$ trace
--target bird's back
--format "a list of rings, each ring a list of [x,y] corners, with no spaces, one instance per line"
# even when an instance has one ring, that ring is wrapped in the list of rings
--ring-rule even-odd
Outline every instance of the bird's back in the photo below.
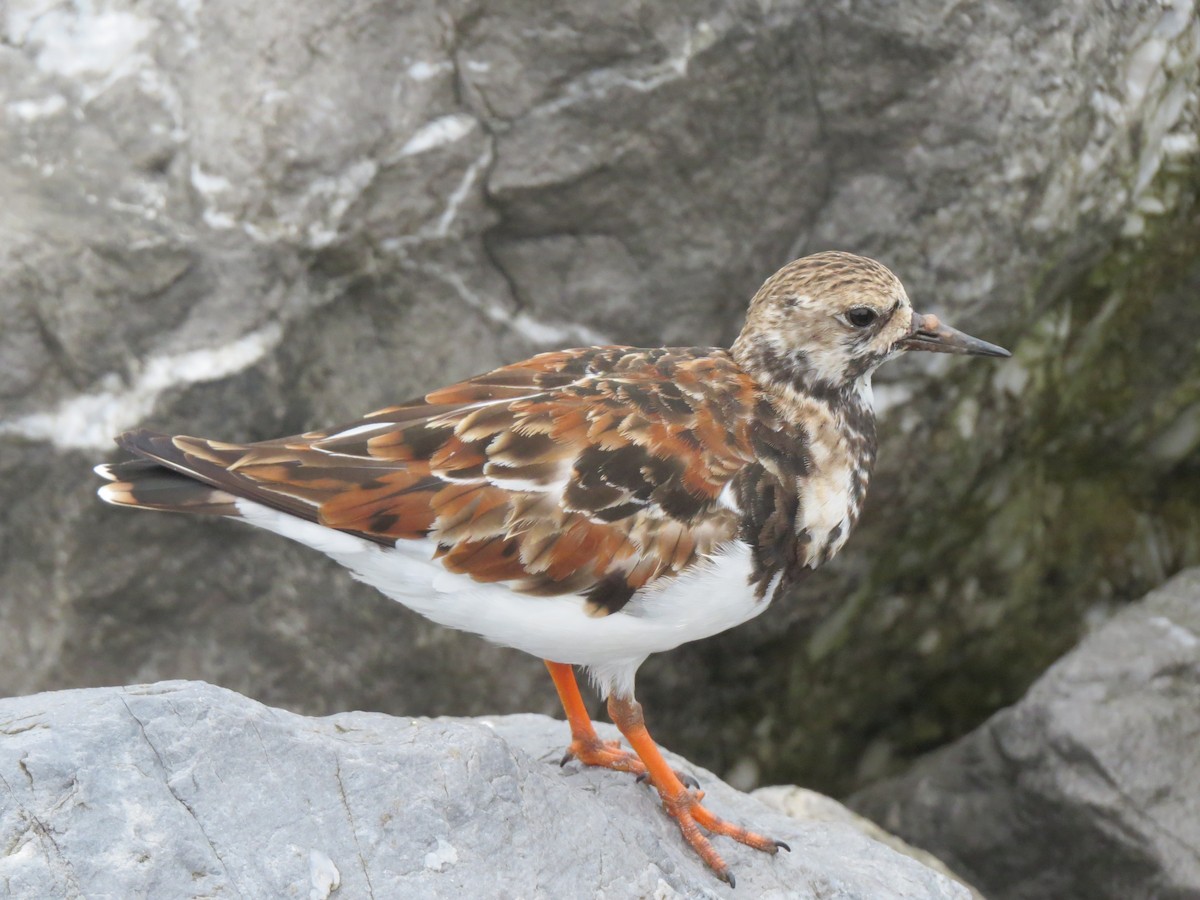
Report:
[[[118,441],[139,459],[100,468],[114,482],[102,489],[106,500],[123,505],[244,517],[246,502],[388,547],[414,540],[429,545],[442,568],[481,583],[500,583],[525,595],[585,595],[593,616],[619,611],[641,587],[678,575],[740,534],[728,487],[736,474],[754,463],[753,431],[759,399],[754,383],[722,349],[609,347],[548,353],[433,392],[418,400],[379,410],[345,426],[250,445],[135,430]]]

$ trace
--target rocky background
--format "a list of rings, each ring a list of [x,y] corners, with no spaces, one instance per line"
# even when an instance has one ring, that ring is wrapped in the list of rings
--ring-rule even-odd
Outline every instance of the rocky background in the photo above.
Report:
[[[648,662],[638,689],[658,739],[742,786],[786,780],[840,793],[901,769],[1010,702],[1089,628],[1200,556],[1200,151],[1197,89],[1200,31],[1194,0],[1069,0],[523,3],[216,0],[8,0],[0,17],[0,693],[198,677],[309,715],[357,708],[412,715],[556,710],[541,663],[426,624],[305,549],[236,527],[103,508],[89,467],[113,456],[111,435],[134,425],[249,441],[332,423],[545,348],[606,342],[711,344],[730,341],[756,285],[787,259],[824,248],[850,249],[880,258],[901,274],[917,306],[1015,351],[1005,364],[916,359],[880,372],[881,464],[859,531],[839,559],[750,626]]]
[[[1200,569],[1189,569],[1109,621],[1058,662],[1014,706],[1002,710],[966,737],[924,758],[902,775],[878,782],[853,796],[851,804],[890,830],[933,853],[993,900],[1041,900],[1045,898],[1192,898],[1200,896],[1200,612]]]

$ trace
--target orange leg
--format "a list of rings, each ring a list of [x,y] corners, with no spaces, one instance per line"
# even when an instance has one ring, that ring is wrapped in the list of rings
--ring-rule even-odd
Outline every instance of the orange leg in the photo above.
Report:
[[[633,699],[610,696],[608,706],[610,716],[646,767],[650,781],[658,791],[666,811],[677,822],[685,839],[719,878],[733,886],[734,878],[728,867],[700,829],[730,837],[742,843],[773,855],[781,848],[791,850],[787,845],[755,833],[720,818],[701,805],[703,793],[689,790],[665,760],[646,728],[640,704]]]
[[[595,731],[577,684],[572,665],[544,661],[556,687],[571,729],[572,740],[562,760],[563,766],[572,759],[577,759],[584,764],[628,772],[641,776],[646,773],[646,768],[636,755],[621,748],[619,741],[602,741]]]

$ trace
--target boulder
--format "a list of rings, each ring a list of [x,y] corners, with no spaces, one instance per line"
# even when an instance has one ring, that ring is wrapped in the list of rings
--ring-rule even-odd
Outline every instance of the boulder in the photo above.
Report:
[[[737,874],[737,892],[720,882],[688,848],[650,790],[626,774],[557,765],[567,734],[565,723],[534,715],[462,719],[396,718],[358,711],[315,720],[262,705],[230,691],[195,681],[47,693],[0,702],[0,888],[15,897],[366,897],[687,898],[740,896],[834,900],[970,900],[959,885],[846,825],[790,819],[696,769],[713,806],[789,842],[794,851],[771,857],[720,838],[720,849]]]
[[[834,799],[811,790],[793,785],[775,785],[755,789],[751,795],[770,807],[802,821],[814,821],[845,824],[888,846],[961,884],[970,891],[972,900],[987,900],[975,888],[959,876],[934,855],[910,844]]]
[[[979,887],[991,900],[1048,900],[1061,897],[1130,898],[1200,897],[1200,569],[1190,569],[1103,625],[1039,679],[1026,696],[959,741],[919,762],[905,775],[873,786],[852,797],[851,806],[907,840],[932,852]]]
[[[435,715],[554,710],[541,664],[434,627],[348,579],[323,558],[264,533],[102,508],[90,466],[113,456],[112,435],[134,425],[234,440],[261,439],[328,425],[541,349],[601,342],[713,344],[729,341],[757,284],[790,257],[833,247],[874,255],[897,270],[918,306],[1016,351],[1005,364],[925,359],[883,369],[875,392],[883,415],[880,465],[859,530],[843,555],[760,621],[645,666],[641,689],[665,742],[747,784],[780,780],[845,791],[967,730],[1019,693],[1075,640],[1093,603],[1133,599],[1200,555],[1197,397],[1185,387],[1199,378],[1197,81],[1200,29],[1193,0],[851,3],[648,0],[524,2],[320,0],[103,0],[74,4],[8,0],[0,21],[0,465],[0,694],[199,677],[308,714],[360,708]]]

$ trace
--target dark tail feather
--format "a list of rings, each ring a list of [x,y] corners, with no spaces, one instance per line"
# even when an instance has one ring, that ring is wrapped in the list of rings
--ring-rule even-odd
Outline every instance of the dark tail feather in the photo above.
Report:
[[[169,436],[143,430],[124,433],[117,440],[118,445],[141,458],[96,466],[96,473],[110,482],[98,490],[99,496],[109,504],[139,508],[212,515],[239,516],[234,495],[207,482],[203,474],[188,466],[181,452],[174,447]]]

